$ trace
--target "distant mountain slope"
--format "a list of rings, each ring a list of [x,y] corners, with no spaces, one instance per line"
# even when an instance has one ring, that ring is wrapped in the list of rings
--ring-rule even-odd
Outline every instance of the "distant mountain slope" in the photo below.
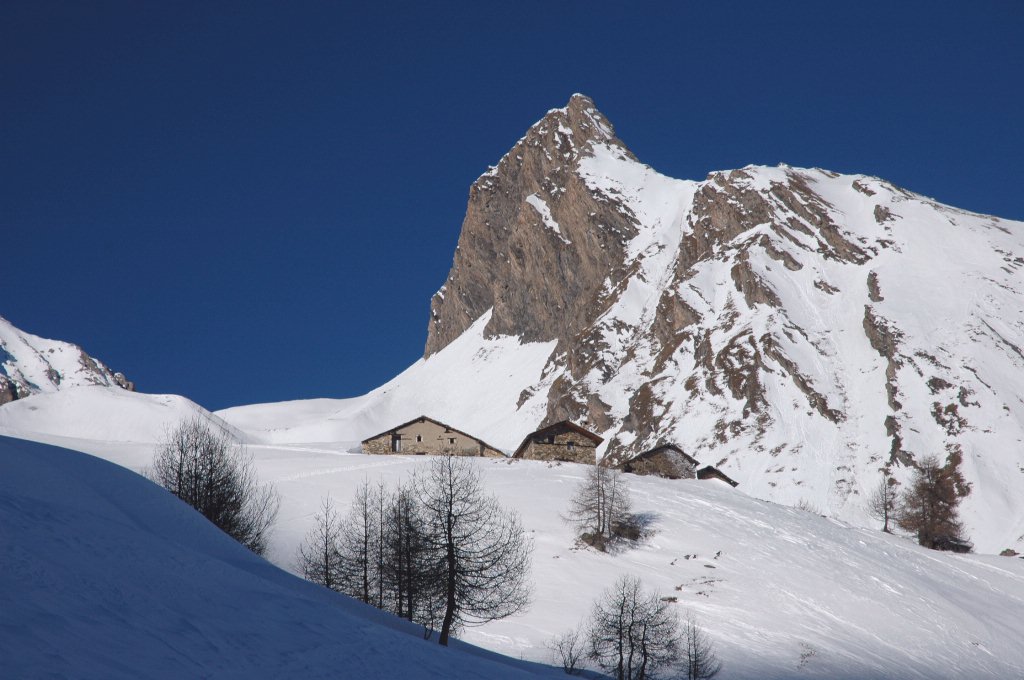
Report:
[[[67,387],[58,391],[37,394],[0,407],[0,433],[36,439],[41,435],[54,442],[60,438],[96,440],[110,443],[125,442],[152,444],[161,440],[165,433],[182,421],[196,417],[210,421],[227,430],[239,441],[249,443],[261,441],[254,436],[231,426],[193,402],[178,395],[155,395],[131,392],[116,388],[98,386]]]
[[[133,390],[134,386],[123,374],[114,372],[101,362],[85,353],[79,346],[70,343],[42,338],[19,330],[0,316],[0,405],[38,392],[49,392],[68,387],[87,385],[104,385]]]
[[[981,551],[1024,545],[1024,223],[960,211],[872,177],[782,166],[714,172],[701,182],[667,178],[636,160],[589,98],[576,94],[564,108],[552,110],[473,184],[450,276],[432,300],[425,358],[386,385],[359,399],[245,407],[221,413],[229,422],[277,442],[358,440],[424,412],[511,450],[537,425],[567,418],[588,423],[608,440],[600,451],[617,461],[662,442],[675,442],[704,463],[718,465],[752,495],[789,504],[805,501],[843,519],[871,526],[864,501],[884,467],[905,483],[916,460],[931,453],[957,464],[974,489],[963,505],[969,533]]]
[[[39,444],[0,437],[0,653],[4,677],[145,678],[493,678],[536,677],[532,670],[554,678],[557,673],[463,646],[446,650],[421,638],[419,629],[287,574],[242,548],[181,502],[134,473],[92,457]]]

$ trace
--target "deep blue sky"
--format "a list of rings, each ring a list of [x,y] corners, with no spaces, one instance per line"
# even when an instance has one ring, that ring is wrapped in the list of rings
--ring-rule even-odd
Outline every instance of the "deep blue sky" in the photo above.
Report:
[[[390,379],[422,354],[431,296],[448,274],[470,183],[513,144],[529,125],[577,91],[590,95],[638,157],[669,176],[701,179],[711,170],[780,162],[882,176],[912,190],[971,210],[1024,220],[1024,2],[666,3],[659,9],[631,10],[627,3],[563,2],[442,3],[10,2],[0,4],[0,314],[28,332],[75,342],[137,382],[141,391],[181,393],[210,408],[307,397],[357,395]]]

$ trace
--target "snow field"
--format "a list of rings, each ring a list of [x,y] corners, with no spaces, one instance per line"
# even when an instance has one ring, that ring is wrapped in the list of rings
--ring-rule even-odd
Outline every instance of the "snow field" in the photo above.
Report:
[[[1017,678],[1024,670],[1024,653],[1018,643],[1024,636],[1024,560],[981,555],[954,555],[924,550],[907,540],[760,500],[717,482],[677,481],[628,476],[636,511],[650,515],[655,533],[644,543],[613,555],[575,547],[571,529],[559,518],[585,469],[578,465],[479,459],[488,488],[521,514],[534,542],[533,570],[534,602],[526,614],[464,631],[463,640],[514,657],[550,663],[549,640],[586,617],[594,599],[622,573],[635,574],[663,597],[678,597],[678,611],[692,610],[715,641],[726,666],[723,678],[791,678],[798,672],[815,678]],[[347,443],[330,446],[251,445],[262,480],[274,482],[284,499],[268,559],[284,569],[295,569],[295,552],[325,495],[346,506],[359,483],[382,481],[389,486],[408,478],[426,459],[412,456],[371,456],[344,453]],[[77,446],[137,470],[149,463],[149,446],[104,453],[103,442],[80,441]]]

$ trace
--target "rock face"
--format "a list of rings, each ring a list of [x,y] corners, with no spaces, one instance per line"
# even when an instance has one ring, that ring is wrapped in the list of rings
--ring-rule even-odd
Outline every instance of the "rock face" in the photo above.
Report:
[[[0,317],[0,405],[40,392],[50,392],[71,386],[93,385],[116,386],[133,392],[136,386],[121,373],[115,372],[73,344],[41,338],[21,331],[4,319]]]
[[[607,277],[622,278],[625,265],[625,244],[636,235],[636,223],[613,203],[592,192],[577,171],[579,163],[596,142],[632,159],[626,147],[615,137],[613,128],[587,97],[575,94],[565,108],[552,110],[525,135],[499,162],[472,185],[467,211],[449,280],[431,300],[432,316],[424,356],[432,355],[464,332],[483,312],[494,309],[487,331],[492,334],[517,335],[528,341],[573,337],[589,325],[593,311],[583,302],[597,298]]]
[[[556,343],[541,376],[519,396],[519,406],[544,400],[547,424],[565,419],[587,424],[607,440],[600,453],[619,462],[660,442],[674,442],[700,461],[720,466],[749,492],[785,502],[807,501],[827,511],[850,503],[860,508],[881,467],[900,468],[929,453],[958,461],[969,478],[1024,474],[1024,224],[952,209],[873,177],[841,175],[823,170],[756,166],[710,174],[704,181],[680,181],[663,176],[636,160],[589,98],[576,94],[565,108],[549,111],[497,165],[475,181],[450,275],[433,299],[425,357],[436,355],[491,310],[484,336]]]

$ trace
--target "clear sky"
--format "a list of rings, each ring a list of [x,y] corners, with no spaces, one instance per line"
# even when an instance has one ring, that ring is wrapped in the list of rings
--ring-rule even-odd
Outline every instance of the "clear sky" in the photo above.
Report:
[[[431,296],[448,274],[471,182],[510,147],[534,121],[578,91],[592,97],[639,159],[676,178],[702,179],[711,170],[780,162],[876,175],[949,204],[1024,220],[1024,2],[555,2],[448,3],[380,2],[10,2],[0,3],[0,314],[30,333],[72,341],[136,381],[142,391],[184,394],[211,409],[253,402],[361,394],[396,375],[423,353]]]

